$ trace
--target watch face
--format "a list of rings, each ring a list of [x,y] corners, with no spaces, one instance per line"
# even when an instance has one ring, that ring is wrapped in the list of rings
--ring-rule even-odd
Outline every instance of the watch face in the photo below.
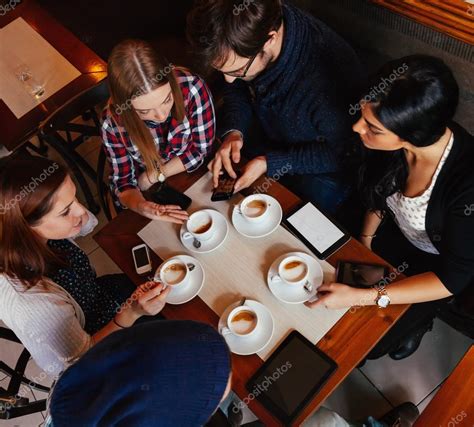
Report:
[[[378,299],[377,303],[379,307],[386,308],[390,303],[390,299],[387,295],[383,295]]]

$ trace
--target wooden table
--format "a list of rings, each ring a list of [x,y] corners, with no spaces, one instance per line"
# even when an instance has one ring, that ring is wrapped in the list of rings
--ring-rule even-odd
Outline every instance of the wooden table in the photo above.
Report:
[[[415,423],[415,427],[436,426],[464,426],[469,427],[474,426],[474,346],[471,347],[425,409],[421,415]]]
[[[375,306],[359,308],[352,313],[348,311],[317,345],[321,349],[337,362],[338,369],[313,400],[304,410],[294,425],[298,425],[318,408],[321,404],[360,362],[405,311],[409,306],[396,305],[382,310]],[[145,280],[136,274],[131,254],[131,248],[144,242],[136,234],[150,221],[128,210],[120,214],[93,237],[103,249],[126,274],[138,285]],[[218,317],[200,298],[197,297],[188,303],[178,306],[166,306],[162,313],[167,319],[190,319],[205,322],[217,327]],[[264,362],[256,355],[250,356],[233,355],[233,390],[243,399],[250,392],[244,387],[247,381]],[[352,240],[327,260],[334,266],[341,260],[348,260],[389,265],[355,240]],[[288,212],[302,202],[295,195],[278,183],[274,183],[267,192],[280,202],[284,212]],[[181,191],[185,191],[204,174],[206,170],[202,169],[192,174],[181,174],[169,180],[170,184]],[[248,405],[266,426],[276,426],[281,424],[264,407],[255,400]],[[161,261],[153,252],[152,260],[155,270]],[[255,183],[256,186],[263,184],[263,178]]]
[[[92,87],[106,77],[106,64],[90,49],[39,6],[34,0],[22,0],[15,8],[0,16],[0,28],[2,28],[20,16],[74,66],[80,71],[81,75],[59,91],[54,94],[18,120],[4,102],[0,99],[0,133],[2,137],[1,142],[8,150],[13,151],[23,144],[26,140],[36,133],[39,123],[76,95]]]

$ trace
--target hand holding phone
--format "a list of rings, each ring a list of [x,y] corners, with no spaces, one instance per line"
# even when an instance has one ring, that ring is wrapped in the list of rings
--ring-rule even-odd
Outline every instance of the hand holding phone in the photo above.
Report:
[[[176,205],[184,210],[188,209],[192,202],[190,198],[183,193],[176,190],[172,187],[162,182],[161,184],[153,186],[147,194],[147,200],[150,200],[157,204],[162,205]]]
[[[363,264],[339,261],[337,268],[337,282],[349,285],[350,286],[364,288],[375,286],[380,281],[389,276],[389,269],[382,265]]]
[[[218,201],[228,200],[232,197],[234,193],[234,189],[237,179],[231,178],[227,173],[223,173],[219,178],[218,186],[214,190],[212,195],[211,200],[215,202]]]

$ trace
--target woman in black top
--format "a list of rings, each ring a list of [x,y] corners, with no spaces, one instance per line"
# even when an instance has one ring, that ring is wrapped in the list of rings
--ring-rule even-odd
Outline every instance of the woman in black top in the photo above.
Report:
[[[474,284],[474,174],[472,169],[474,162],[474,138],[461,127],[451,121],[458,105],[459,89],[452,72],[441,60],[430,56],[414,55],[388,63],[374,79],[370,94],[361,103],[362,118],[353,126],[365,147],[365,160],[360,173],[361,194],[367,210],[361,236],[362,243],[390,262],[398,271],[380,282],[372,289],[356,289],[337,283],[322,285],[322,297],[312,306],[322,304],[330,308],[364,305],[414,304],[368,356],[375,359],[387,353],[394,359],[403,359],[416,350],[424,333],[429,329],[436,314],[453,295],[458,295]],[[400,272],[410,277],[392,283]]]

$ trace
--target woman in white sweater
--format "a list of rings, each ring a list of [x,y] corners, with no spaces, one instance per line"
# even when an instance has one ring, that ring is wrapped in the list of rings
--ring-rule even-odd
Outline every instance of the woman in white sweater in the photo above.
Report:
[[[114,331],[132,326],[137,319],[144,315],[156,315],[163,309],[168,290],[162,291],[162,286],[152,282],[145,283],[137,288],[123,275],[113,275],[97,278],[86,255],[71,239],[76,236],[90,233],[98,221],[76,200],[76,188],[68,172],[57,164],[47,159],[15,156],[1,161],[0,168],[0,319],[17,335],[39,366],[48,374],[55,377],[93,345]]]

